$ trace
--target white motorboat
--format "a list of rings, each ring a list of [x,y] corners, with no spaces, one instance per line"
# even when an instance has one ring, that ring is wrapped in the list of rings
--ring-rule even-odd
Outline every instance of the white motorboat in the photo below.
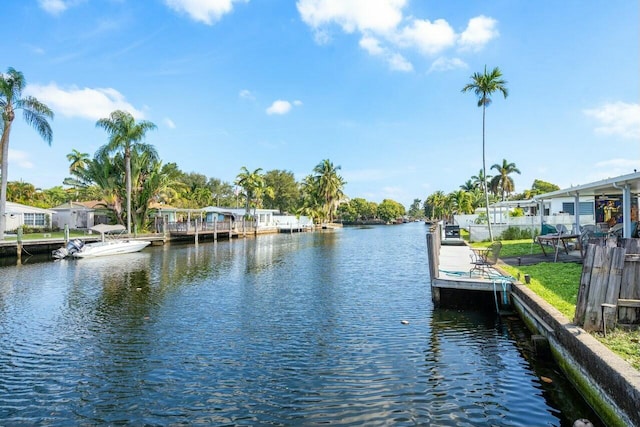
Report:
[[[52,256],[57,259],[67,258],[65,257],[85,258],[106,256],[138,252],[151,244],[151,241],[125,239],[118,237],[127,229],[121,225],[113,225],[99,224],[90,229],[101,234],[101,241],[92,243],[85,243],[79,239],[74,239],[69,241],[66,247],[53,251]]]

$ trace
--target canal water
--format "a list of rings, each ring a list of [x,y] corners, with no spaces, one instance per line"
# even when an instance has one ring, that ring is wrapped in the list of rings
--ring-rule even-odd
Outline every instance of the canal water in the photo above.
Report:
[[[595,417],[552,365],[538,363],[529,350],[529,334],[516,316],[499,317],[492,311],[434,310],[431,302],[423,223],[263,236],[253,239],[148,248],[140,253],[95,259],[34,262],[0,268],[0,426],[134,425],[307,425],[570,426],[576,418]]]

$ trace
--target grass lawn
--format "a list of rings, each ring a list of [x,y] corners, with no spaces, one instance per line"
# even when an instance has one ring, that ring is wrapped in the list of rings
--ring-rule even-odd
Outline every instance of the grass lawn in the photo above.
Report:
[[[46,238],[53,238],[64,239],[64,231],[56,231],[58,232],[39,233],[35,233],[23,234],[22,240],[40,240]],[[86,233],[82,231],[70,230],[69,234],[71,238],[81,237],[85,237]],[[5,241],[16,241],[18,237],[14,234],[9,235],[5,234]]]
[[[514,267],[505,265],[504,270],[524,283],[524,275],[529,274],[531,278],[529,288],[558,310],[572,321],[575,313],[579,285],[582,269],[582,265],[574,263],[555,263],[545,262],[533,265]],[[632,365],[635,369],[640,370],[640,330],[626,331],[620,329],[608,332],[606,338],[600,333],[592,333],[593,336]],[[532,246],[530,238],[525,240],[502,241],[503,246],[499,257],[507,257],[525,255],[532,253],[542,253],[538,244]],[[472,247],[487,247],[489,242],[473,243]]]

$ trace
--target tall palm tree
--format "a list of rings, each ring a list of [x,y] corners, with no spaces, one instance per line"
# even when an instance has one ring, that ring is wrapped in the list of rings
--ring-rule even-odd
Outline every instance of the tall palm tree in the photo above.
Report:
[[[83,153],[75,149],[65,157],[70,161],[69,171],[73,177],[64,178],[63,184],[71,186],[75,195],[76,202],[78,199],[79,193],[78,188],[86,188],[86,183],[82,180],[82,175],[85,170],[87,165],[90,160],[90,157],[88,153]]]
[[[70,161],[69,171],[73,174],[76,171],[83,169],[86,165],[90,157],[88,153],[83,153],[75,149],[72,149],[72,152],[66,155],[66,159]]]
[[[239,186],[244,190],[246,199],[246,215],[250,215],[250,205],[252,201],[257,203],[257,199],[262,195],[260,193],[265,187],[264,177],[262,173],[262,168],[258,168],[252,172],[248,170],[245,166],[243,166],[240,173],[237,175],[235,184]],[[255,209],[254,211],[254,217],[255,215]]]
[[[439,190],[426,197],[428,198],[425,202],[425,215],[432,219],[443,219],[446,215],[446,208],[445,208],[447,196],[445,195],[443,191]]]
[[[109,135],[109,142],[97,150],[100,153],[122,152],[124,154],[125,170],[126,200],[127,222],[127,232],[131,234],[131,195],[132,191],[131,174],[131,151],[134,149],[142,149],[153,153],[157,158],[157,153],[151,145],[142,142],[147,131],[155,129],[156,125],[149,121],[140,121],[136,122],[134,118],[130,113],[116,109],[108,118],[104,118],[97,121],[96,126],[104,129]]]
[[[54,114],[45,104],[30,96],[21,97],[26,83],[24,76],[21,72],[9,67],[6,74],[0,74],[0,108],[2,112],[2,134],[0,142],[0,241],[4,240],[4,235],[6,228],[6,220],[5,216],[7,195],[8,169],[8,152],[11,128],[14,120],[16,110],[22,110],[25,122],[34,128],[50,146],[52,139],[52,130],[47,119],[53,119]]]
[[[501,92],[505,99],[508,95],[508,90],[506,87],[506,81],[502,79],[502,73],[498,67],[496,67],[488,73],[485,65],[484,73],[475,72],[471,77],[471,82],[464,86],[462,90],[463,94],[472,90],[478,98],[478,107],[482,107],[483,115],[482,151],[483,165],[483,174],[486,178],[485,122],[486,108],[492,103],[491,96],[494,92]],[[487,218],[490,219],[489,208],[489,198],[486,183],[484,187],[486,206],[486,210]],[[493,242],[493,236],[491,226],[491,221],[488,221],[489,239]]]
[[[314,175],[314,179],[318,194],[322,201],[325,212],[329,222],[332,222],[338,206],[345,196],[343,192],[343,188],[346,183],[338,173],[341,168],[340,166],[334,166],[330,160],[326,159],[313,168]]]
[[[495,169],[499,172],[491,181],[491,187],[496,189],[496,194],[499,190],[501,194],[501,200],[504,201],[506,196],[515,191],[515,185],[513,179],[509,175],[513,173],[521,174],[520,170],[516,167],[515,163],[510,163],[504,158],[502,164],[495,164],[491,166],[491,169]]]

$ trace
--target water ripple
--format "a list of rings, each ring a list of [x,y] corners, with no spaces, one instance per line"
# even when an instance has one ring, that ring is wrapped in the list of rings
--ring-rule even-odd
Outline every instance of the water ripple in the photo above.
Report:
[[[296,425],[325,424],[387,426],[439,425],[448,426],[561,425],[567,418],[548,395],[515,341],[493,315],[431,309],[422,227],[410,226],[272,236],[212,244],[156,248],[132,256],[4,268],[0,281],[0,419],[8,425]]]

